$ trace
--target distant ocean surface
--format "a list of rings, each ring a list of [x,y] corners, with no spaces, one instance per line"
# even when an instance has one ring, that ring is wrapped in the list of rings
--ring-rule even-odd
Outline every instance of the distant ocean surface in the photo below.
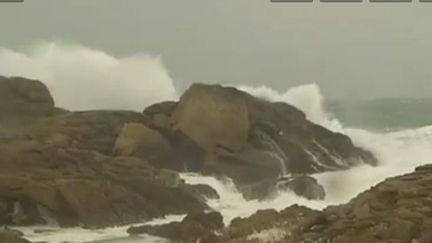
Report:
[[[326,111],[332,116],[338,119],[344,126],[354,128],[359,128],[377,132],[392,131],[396,131],[413,128],[423,127],[432,124],[432,99],[402,99],[390,98],[388,99],[360,100],[351,100],[347,99],[341,100],[328,100],[324,103]]]

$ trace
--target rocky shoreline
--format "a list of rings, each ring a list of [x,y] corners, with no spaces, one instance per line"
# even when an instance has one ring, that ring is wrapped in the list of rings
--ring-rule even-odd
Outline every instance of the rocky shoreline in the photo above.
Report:
[[[199,220],[191,220],[186,218],[180,223],[173,223],[160,226],[151,226],[133,227],[129,229],[130,234],[145,233],[191,243],[198,241],[209,243],[259,243],[263,242],[282,243],[290,242],[341,243],[385,243],[389,242],[420,243],[427,243],[432,242],[432,199],[431,195],[432,183],[432,165],[418,166],[414,172],[388,179],[367,191],[362,193],[345,205],[331,206],[321,211],[317,211],[302,206],[294,205],[280,211],[271,209],[259,211],[247,218],[237,218],[231,221],[230,226],[217,228],[213,225],[219,225],[220,221],[215,212],[201,215],[200,219],[208,224],[214,222],[207,227]],[[198,217],[197,215],[190,215],[191,219]]]
[[[263,242],[260,236],[271,234],[275,242],[415,242],[431,242],[431,236],[423,233],[429,229],[427,217],[432,209],[427,196],[430,167],[420,167],[414,173],[390,179],[362,194],[345,205],[330,207],[321,212],[294,205],[280,212],[272,210],[259,211],[248,219],[234,219],[229,227],[224,227],[221,214],[210,211],[205,198],[218,197],[214,189],[204,185],[189,185],[180,179],[178,172],[190,171],[213,176],[231,178],[245,198],[263,200],[279,189],[288,189],[308,199],[321,200],[325,198],[324,188],[309,174],[327,171],[344,170],[363,163],[374,165],[378,163],[373,154],[354,145],[350,138],[308,121],[304,113],[289,104],[265,101],[233,88],[216,85],[193,84],[181,97],[179,101],[168,101],[148,106],[143,112],[125,111],[69,111],[57,107],[48,89],[42,82],[23,78],[0,78],[0,225],[17,226],[56,223],[63,227],[81,226],[91,228],[99,228],[137,223],[172,214],[189,214],[182,222],[153,227],[147,226],[129,229],[130,234],[146,233],[189,242],[255,242]],[[419,189],[412,195],[403,190],[409,187]],[[0,232],[0,237],[10,237],[10,233]]]

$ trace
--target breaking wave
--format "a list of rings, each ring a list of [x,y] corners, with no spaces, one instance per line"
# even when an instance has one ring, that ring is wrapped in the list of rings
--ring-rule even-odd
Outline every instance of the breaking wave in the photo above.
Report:
[[[314,175],[325,188],[326,192],[326,198],[324,205],[338,204],[347,202],[361,192],[382,181],[386,178],[410,172],[416,167],[420,165],[432,162],[432,125],[418,128],[414,128],[395,132],[372,132],[367,130],[344,127],[338,120],[331,117],[324,108],[324,99],[317,84],[310,84],[289,89],[285,92],[281,93],[266,86],[255,87],[245,86],[241,86],[240,89],[262,98],[272,101],[280,101],[289,103],[304,111],[308,119],[324,126],[333,131],[343,133],[349,136],[357,146],[362,147],[373,152],[377,157],[379,161],[379,165],[375,167],[367,165],[358,166],[345,171],[327,172]],[[317,208],[316,202],[309,201],[305,203],[296,199],[288,201],[284,200],[284,205],[292,203],[299,203],[313,208]],[[263,207],[269,206],[277,208],[279,206],[271,205],[287,195],[278,195],[280,196],[268,205],[263,204]]]
[[[28,78],[41,80],[48,86],[56,102],[57,106],[73,110],[104,109],[116,109],[141,110],[146,106],[156,102],[175,99],[177,95],[175,91],[174,82],[163,65],[160,58],[144,54],[140,54],[124,57],[115,57],[104,52],[77,45],[52,43],[46,43],[33,46],[26,51],[17,51],[6,48],[0,48],[0,74],[6,76],[22,76]]]

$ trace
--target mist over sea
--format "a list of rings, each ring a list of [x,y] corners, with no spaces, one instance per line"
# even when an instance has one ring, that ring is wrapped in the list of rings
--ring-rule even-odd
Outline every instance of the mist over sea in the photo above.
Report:
[[[432,161],[432,124],[432,99],[415,99],[333,100],[323,97],[319,85],[312,83],[295,87],[287,86],[286,91],[277,91],[263,84],[259,86],[237,85],[237,88],[266,100],[287,102],[304,111],[308,119],[333,131],[343,133],[351,137],[354,143],[373,152],[379,158],[379,166],[373,167],[365,164],[345,171],[327,172],[313,175],[326,190],[326,199],[322,201],[310,201],[286,191],[267,201],[246,201],[236,189],[229,179],[221,180],[212,177],[182,172],[181,177],[190,184],[209,184],[220,194],[220,199],[209,200],[208,204],[214,209],[222,213],[226,225],[232,218],[249,216],[259,209],[274,208],[279,210],[294,204],[300,204],[316,209],[322,209],[328,206],[347,202],[358,194],[386,178],[412,171],[415,167]],[[50,89],[58,106],[73,110],[104,109],[125,109],[141,111],[145,107],[155,102],[177,99],[179,92],[173,79],[159,57],[142,54],[126,57],[115,57],[103,52],[80,46],[49,43],[36,46],[26,52],[20,52],[0,47],[0,73],[7,76],[22,76],[43,81]],[[29,240],[54,243],[66,241],[71,242],[168,242],[165,240],[147,236],[129,238],[126,232],[127,226],[97,230],[87,230],[78,228],[60,229],[50,226],[21,228]],[[165,219],[148,222],[154,224],[181,220],[183,216],[178,215]],[[49,229],[41,233],[34,233],[35,228]]]

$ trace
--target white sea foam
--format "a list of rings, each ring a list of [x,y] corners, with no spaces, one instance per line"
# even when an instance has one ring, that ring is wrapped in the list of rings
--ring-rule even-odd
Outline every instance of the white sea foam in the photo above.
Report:
[[[47,226],[21,227],[16,228],[25,234],[25,238],[33,242],[40,242],[40,241],[52,243],[60,243],[66,241],[72,243],[95,242],[113,243],[122,242],[142,242],[165,243],[170,242],[161,238],[147,235],[136,236],[131,238],[126,231],[132,225],[126,226],[116,227],[94,230],[90,230],[77,227],[71,228],[62,228]],[[184,217],[184,215],[172,215],[164,218],[156,219],[145,224],[152,225],[164,224],[170,222],[181,221]]]

